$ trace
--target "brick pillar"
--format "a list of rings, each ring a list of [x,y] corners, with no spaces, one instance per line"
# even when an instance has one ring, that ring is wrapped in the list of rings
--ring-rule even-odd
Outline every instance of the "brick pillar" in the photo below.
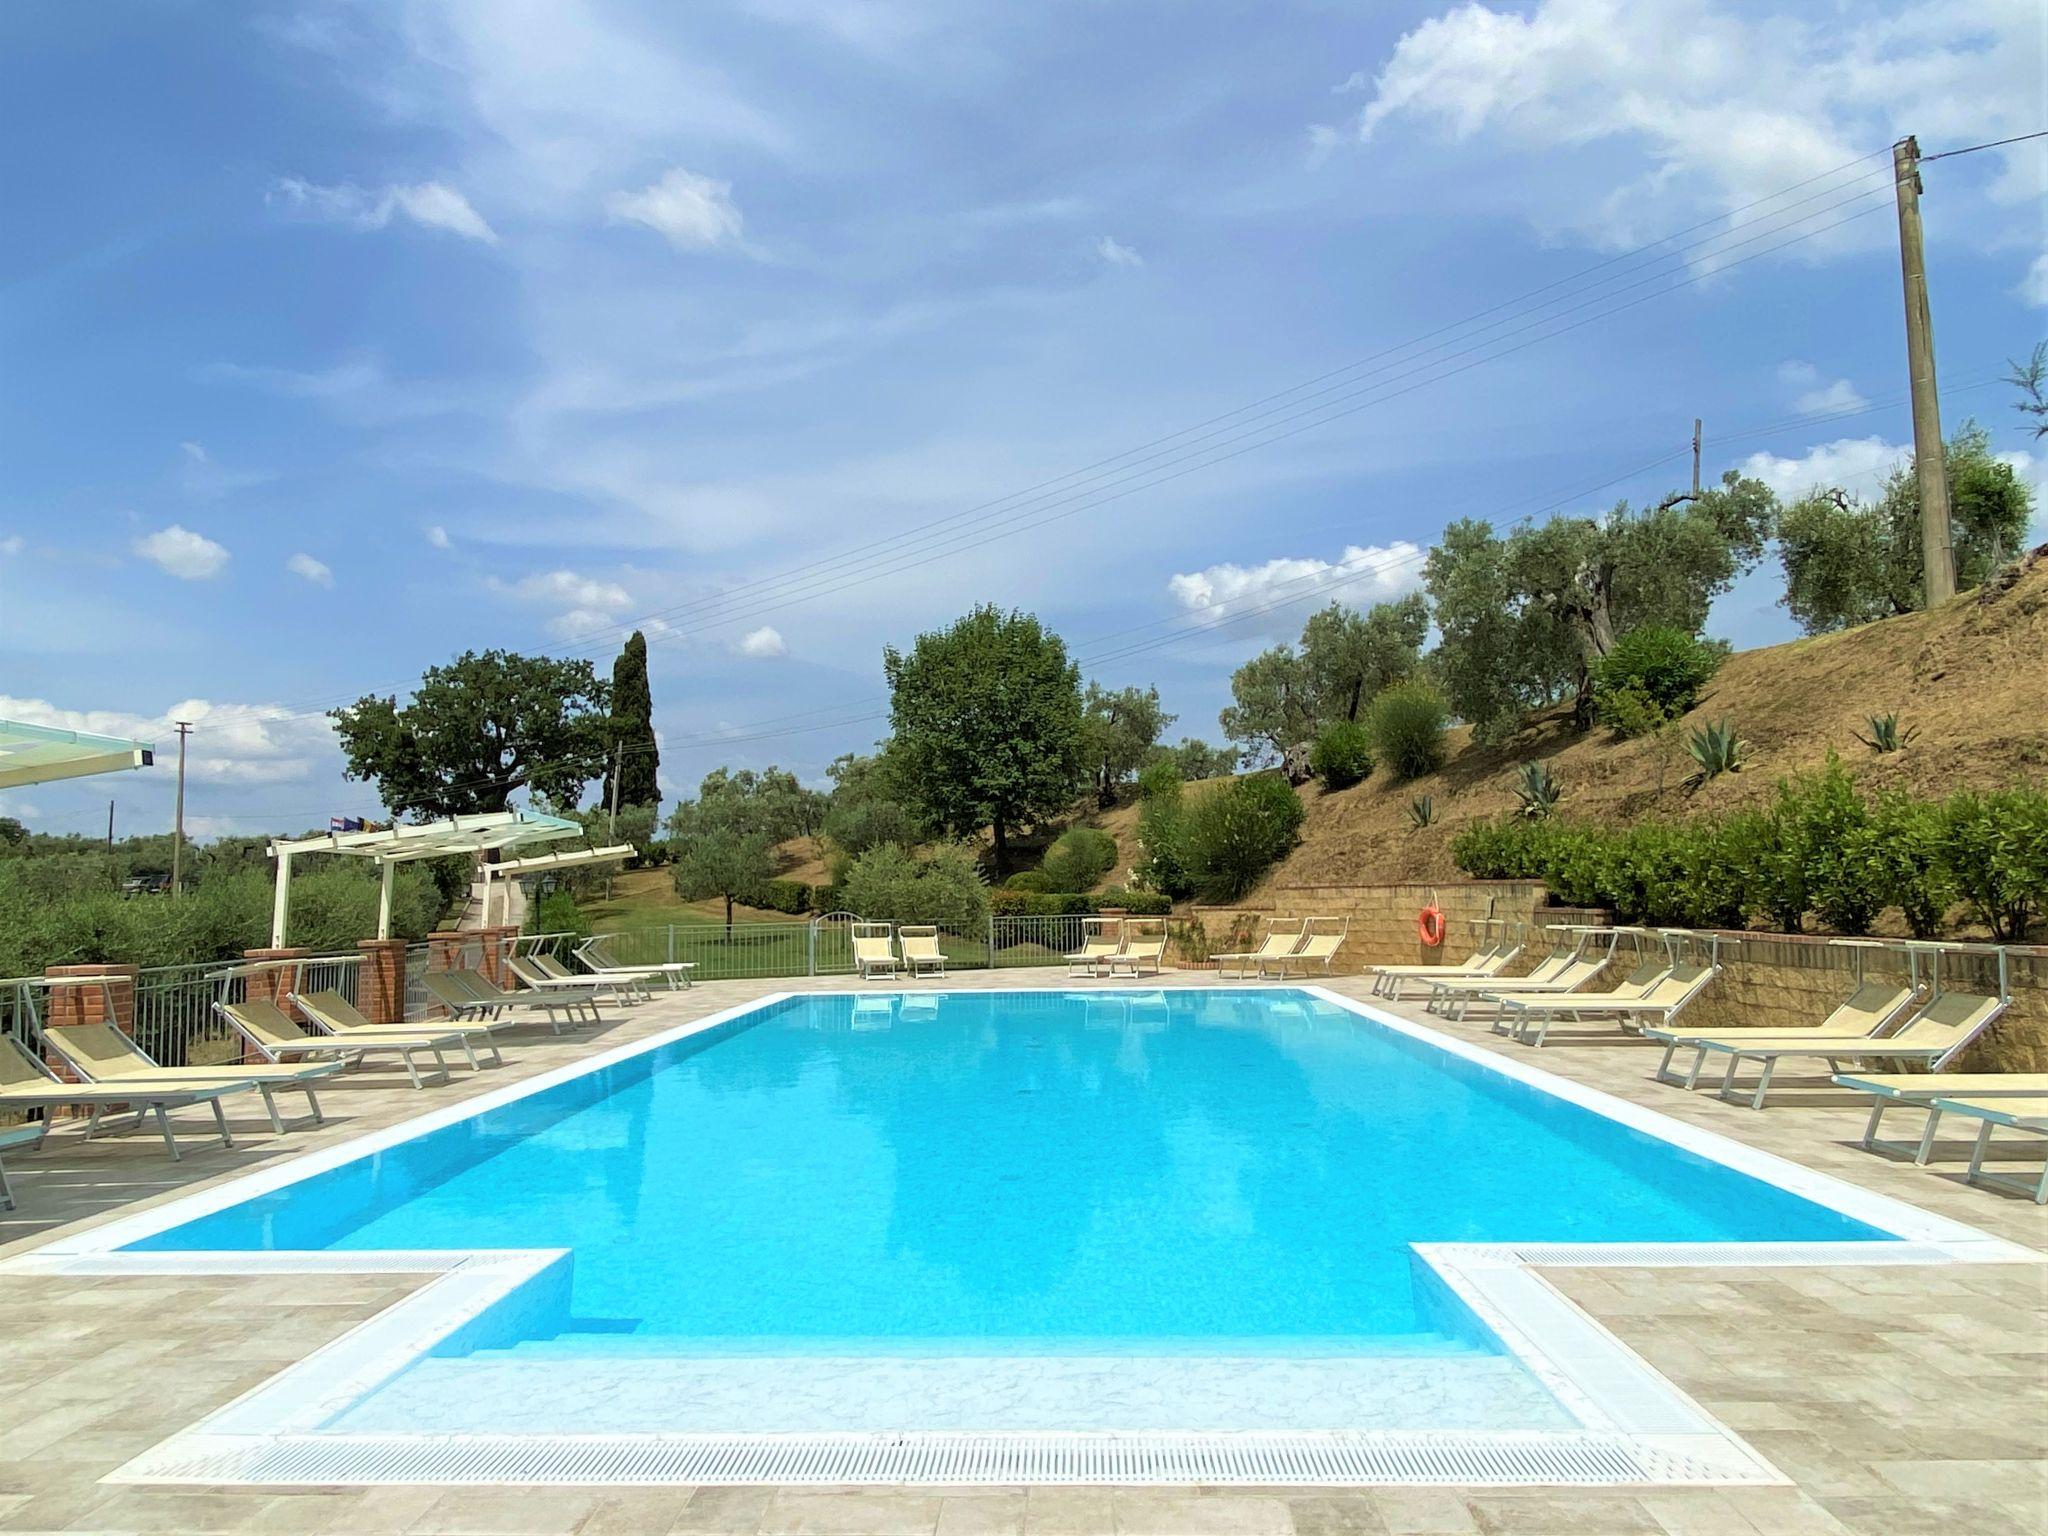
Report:
[[[480,949],[478,967],[482,974],[495,985],[506,986],[504,967],[505,937],[508,931],[517,932],[498,925],[489,925],[476,930],[475,936]]]
[[[304,1016],[283,996],[297,985],[299,973],[295,967],[276,966],[249,974],[244,979],[244,999],[270,1001],[297,1022],[304,1023]],[[301,947],[245,949],[243,956],[245,961],[260,962],[302,959],[310,955],[311,950]],[[259,1062],[265,1060],[255,1047],[236,1035],[236,1040],[241,1047],[239,1059],[242,1063]]]
[[[133,1037],[139,968],[135,965],[87,964],[48,966],[44,974],[50,981],[109,978],[105,984],[61,985],[48,989],[42,1024],[46,1028],[70,1024],[105,1022],[109,1019],[124,1032]],[[45,1059],[59,1080],[78,1081],[78,1075],[52,1051],[45,1051]],[[50,1109],[50,1114],[77,1117],[86,1112],[75,1106]]]
[[[404,1021],[406,997],[406,942],[402,939],[368,939],[357,942],[363,957],[358,976],[356,1007],[371,1023],[398,1023]]]

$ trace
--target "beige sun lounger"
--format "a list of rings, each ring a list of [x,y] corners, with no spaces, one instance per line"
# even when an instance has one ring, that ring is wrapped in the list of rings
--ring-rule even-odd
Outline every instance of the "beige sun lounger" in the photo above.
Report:
[[[1123,919],[1090,917],[1082,919],[1082,944],[1080,949],[1063,957],[1069,968],[1069,975],[1095,976],[1106,970],[1108,962],[1123,949]]]
[[[879,977],[895,977],[901,974],[901,962],[892,945],[889,926],[882,923],[853,924],[849,931],[855,970],[861,980],[870,980]]]
[[[495,1037],[498,1031],[512,1026],[499,1021],[483,1019],[462,1020],[451,1018],[408,1024],[377,1024],[365,1018],[356,1007],[335,990],[325,989],[313,993],[289,993],[290,1000],[320,1029],[343,1039],[353,1038],[357,1031],[425,1032],[459,1041],[472,1067],[481,1069],[474,1048],[478,1041],[489,1048],[493,1062],[501,1065],[504,1059]]]
[[[1448,975],[1441,977],[1418,977],[1430,990],[1430,1005],[1458,991],[1504,990],[1508,989],[1527,990],[1544,986],[1561,974],[1579,955],[1583,946],[1573,939],[1553,944],[1549,952],[1530,971],[1519,977],[1503,977],[1495,975]]]
[[[1573,993],[1582,989],[1608,967],[1611,954],[1594,957],[1576,956],[1547,975],[1511,979],[1505,983],[1495,980],[1468,981],[1446,980],[1433,983],[1428,1009],[1454,1019],[1465,1019],[1475,1000],[1490,1005],[1510,986],[1519,998],[1540,997]]]
[[[274,1130],[281,1134],[287,1129],[273,1097],[280,1090],[304,1091],[315,1124],[324,1122],[314,1084],[341,1071],[342,1062],[288,1064],[274,1063],[236,1063],[213,1067],[166,1067],[157,1063],[130,1038],[109,1023],[99,1022],[44,1026],[43,1039],[81,1077],[92,1082],[162,1083],[166,1088],[177,1083],[250,1084],[261,1093]]]
[[[1124,973],[1134,978],[1148,974],[1157,975],[1161,973],[1167,936],[1162,926],[1158,931],[1140,936],[1131,936],[1127,930],[1123,949],[1107,958],[1104,971],[1111,978]]]
[[[1980,1124],[1966,1178],[1973,1184],[2025,1195],[2038,1205],[2048,1204],[2048,1161],[2038,1181],[2030,1185],[2021,1179],[1987,1173],[1982,1169],[1995,1129],[2005,1128],[2048,1137],[2048,1095],[1987,1097],[1975,1096],[1936,1099],[1930,1117],[1930,1139],[1933,1121],[1945,1113],[1976,1119]]]
[[[0,1128],[0,1154],[23,1147],[33,1150],[40,1147],[47,1132],[47,1120]],[[16,1201],[6,1173],[4,1157],[0,1157],[0,1211],[16,1209]]]
[[[944,976],[946,960],[940,945],[938,928],[934,925],[902,926],[896,932],[901,959],[913,976],[932,974]]]
[[[222,1147],[234,1145],[220,1101],[226,1094],[254,1090],[255,1083],[223,1076],[215,1082],[111,1081],[96,1083],[62,1082],[14,1037],[0,1034],[0,1111],[48,1110],[81,1104],[92,1110],[85,1134],[91,1140],[109,1113],[132,1112],[137,1126],[153,1114],[169,1156],[175,1161],[182,1157],[172,1132],[168,1113],[171,1109],[206,1105],[212,1111]],[[47,1119],[36,1126],[38,1144],[49,1127]]]
[[[1924,1165],[1931,1154],[1938,1118],[1933,1106],[1937,1099],[1981,1099],[2048,1094],[2048,1073],[1965,1073],[1923,1072],[1902,1074],[1838,1074],[1832,1079],[1838,1086],[1872,1095],[1872,1109],[1861,1143],[1866,1150],[1910,1154],[1915,1163]],[[1883,1141],[1876,1135],[1886,1109],[1901,1105],[1929,1112],[1918,1144]]]
[[[346,1032],[347,1039],[328,1033],[307,1031],[275,1003],[260,997],[236,1003],[220,1003],[215,1006],[240,1036],[272,1063],[296,1059],[361,1060],[373,1054],[395,1055],[401,1060],[414,1089],[425,1087],[414,1054],[423,1050],[433,1056],[441,1081],[448,1080],[449,1070],[443,1051],[449,1045],[465,1045],[458,1031],[441,1033],[415,1028],[383,1031],[372,1025]]]
[[[1728,1063],[1718,1093],[1727,1100],[1736,1101],[1735,1076],[1743,1061],[1756,1061],[1762,1068],[1749,1100],[1752,1108],[1762,1108],[1777,1064],[1788,1059],[1819,1059],[1827,1062],[1830,1073],[1840,1073],[1844,1062],[1876,1060],[1923,1063],[1937,1071],[1955,1057],[2006,1009],[2004,998],[1946,991],[1931,998],[1893,1033],[1832,1034],[1822,1029],[1776,1033],[1761,1030],[1733,1031],[1723,1034],[1678,1036],[1666,1045],[1695,1047],[1702,1062],[1708,1054],[1725,1054]],[[1700,1068],[1697,1060],[1688,1083],[1696,1081]]]
[[[1489,948],[1476,951],[1462,962],[1451,964],[1409,964],[1367,967],[1373,978],[1373,993],[1397,1001],[1401,999],[1407,982],[1414,981],[1426,983],[1437,980],[1460,979],[1483,980],[1494,978],[1523,951],[1521,942],[1504,940]]]
[[[1757,1027],[1747,1031],[1727,1031],[1706,1035],[1658,1029],[1645,1029],[1645,1036],[1666,1045],[1664,1055],[1653,1075],[1658,1081],[1690,1089],[1695,1087],[1709,1053],[1708,1048],[1697,1048],[1690,1070],[1682,1079],[1670,1071],[1675,1052],[1701,1041],[1760,1041],[1789,1034],[1805,1039],[1852,1038],[1864,1042],[1875,1036],[1901,1014],[1918,996],[1917,988],[1908,982],[1871,979],[1860,982],[1851,994],[1806,1035]]]
[[[1259,963],[1260,976],[1264,977],[1268,965],[1274,966],[1277,979],[1284,980],[1297,973],[1306,977],[1311,967],[1320,966],[1324,975],[1329,975],[1336,955],[1348,932],[1348,920],[1338,920],[1309,918],[1306,923],[1301,944],[1291,952]],[[1333,932],[1329,925],[1333,920],[1338,924]]]
[[[1268,925],[1260,943],[1251,951],[1216,954],[1210,957],[1216,963],[1218,979],[1246,979],[1263,974],[1263,965],[1296,953],[1305,937],[1302,925],[1297,922],[1294,927],[1284,928],[1275,923]]]
[[[1499,1021],[1512,1021],[1511,1033],[1518,1041],[1542,1047],[1551,1023],[1560,1016],[1577,1023],[1605,1019],[1617,1023],[1626,1032],[1641,1032],[1652,1023],[1666,1029],[1707,988],[1719,973],[1718,966],[1687,963],[1676,966],[1660,966],[1645,980],[1639,973],[1608,993],[1502,997]]]
[[[525,987],[541,992],[585,990],[601,994],[607,992],[623,1007],[653,996],[643,979],[627,977],[607,978],[597,971],[576,975],[548,957],[537,955],[513,955],[507,957],[506,964],[513,974]]]

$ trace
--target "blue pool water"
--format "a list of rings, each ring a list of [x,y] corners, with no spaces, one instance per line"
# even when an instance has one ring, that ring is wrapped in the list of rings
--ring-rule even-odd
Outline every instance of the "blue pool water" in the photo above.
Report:
[[[547,1328],[599,1353],[720,1355],[1379,1354],[1492,1350],[1418,1279],[1409,1244],[1419,1241],[1856,1240],[1887,1234],[1301,993],[1274,990],[982,993],[794,999],[137,1243],[149,1250],[563,1247],[575,1250],[571,1315]]]

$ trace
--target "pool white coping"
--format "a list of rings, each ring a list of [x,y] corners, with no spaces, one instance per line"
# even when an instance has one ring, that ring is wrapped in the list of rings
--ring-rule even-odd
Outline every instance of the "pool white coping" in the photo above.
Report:
[[[558,1302],[569,1284],[567,1250],[118,1252],[140,1240],[797,997],[932,993],[933,988],[848,988],[833,992],[774,992],[634,1042],[52,1242],[0,1264],[0,1273],[91,1276],[415,1273],[437,1277],[374,1317],[110,1474],[107,1481],[214,1485],[381,1484],[597,1485],[702,1483],[1456,1485],[1520,1486],[1784,1483],[1775,1468],[1542,1278],[1541,1266],[1743,1267],[2043,1262],[2034,1251],[1454,1038],[1319,986],[1290,986],[1299,992],[1889,1233],[1897,1240],[1792,1243],[1415,1244],[1416,1254],[1583,1427],[1576,1431],[1121,1431],[512,1435],[324,1432],[322,1424],[437,1346],[513,1338],[528,1310]],[[1015,987],[962,994],[1077,992],[1075,987]],[[1085,989],[1089,997],[1159,988]]]

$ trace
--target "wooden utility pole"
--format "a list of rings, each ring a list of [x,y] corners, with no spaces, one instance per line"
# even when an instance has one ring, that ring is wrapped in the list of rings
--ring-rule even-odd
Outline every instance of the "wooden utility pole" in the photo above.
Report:
[[[192,728],[189,722],[175,721],[179,742],[178,770],[175,806],[175,823],[171,893],[175,900],[181,893],[182,855],[185,840],[184,825],[184,814],[187,744],[187,739]]]
[[[1699,496],[1701,489],[1702,419],[1695,418],[1691,443],[1692,453],[1692,493],[1695,498]]]
[[[1922,526],[1924,605],[1931,608],[1954,596],[1955,584],[1948,491],[1945,470],[1919,201],[1921,186],[1917,139],[1910,135],[1893,145],[1914,437],[1915,463]]]

